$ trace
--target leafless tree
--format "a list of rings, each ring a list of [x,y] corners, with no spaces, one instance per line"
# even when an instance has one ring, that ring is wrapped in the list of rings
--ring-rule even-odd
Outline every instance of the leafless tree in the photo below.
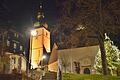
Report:
[[[79,25],[83,25],[85,28],[84,30],[83,28],[84,34],[84,38],[88,38],[88,34],[91,33],[93,34],[91,35],[95,35],[99,43],[101,52],[102,66],[103,70],[103,74],[106,75],[108,74],[107,62],[106,58],[106,54],[104,46],[104,40],[105,36],[104,34],[106,33],[111,34],[109,33],[116,34],[119,32],[120,28],[120,4],[119,6],[120,0],[63,0],[56,0],[56,1],[58,5],[58,10],[60,14],[59,17],[58,24],[57,22],[56,26],[58,30],[57,32],[60,31],[60,32],[64,32],[63,29],[64,30],[68,30],[68,31],[64,31],[67,33],[69,34],[65,35],[59,33],[59,35],[63,37],[64,36],[64,39],[60,41],[65,41],[66,39],[66,45],[71,45],[73,44],[68,44],[72,41],[73,42],[75,42],[71,40],[71,35],[75,41],[76,39],[76,44],[74,43],[73,45],[80,44],[78,42],[80,39],[77,40],[78,37],[80,37],[79,34],[75,40],[74,36],[75,36],[73,33],[77,32],[76,29]],[[81,41],[84,43],[87,43],[86,40]],[[80,32],[77,33],[80,34],[82,32],[81,29]],[[68,36],[70,37],[65,37]]]
[[[64,67],[65,74],[67,70],[67,68],[70,64],[69,60],[69,56],[65,54],[61,54],[60,57],[62,64],[63,69]]]

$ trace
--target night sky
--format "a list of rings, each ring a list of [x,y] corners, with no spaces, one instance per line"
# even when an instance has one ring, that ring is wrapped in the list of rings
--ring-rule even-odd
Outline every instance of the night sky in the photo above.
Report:
[[[38,10],[40,3],[44,4],[43,5],[45,16],[46,22],[48,23],[49,27],[53,27],[51,26],[55,23],[57,16],[57,11],[56,7],[55,0],[0,0],[0,25],[8,23],[9,24],[10,24],[14,25],[17,30],[21,30],[21,32],[24,28],[24,30],[28,28],[31,28],[36,16],[34,16]],[[118,35],[114,37],[112,35],[112,37],[116,45],[119,45],[119,49],[120,47],[120,36]]]
[[[38,10],[40,3],[44,4],[43,5],[45,16],[46,21],[50,26],[55,23],[56,15],[57,17],[56,10],[55,0],[0,0],[0,22],[3,23],[8,23],[13,24],[16,28],[16,29],[20,30],[18,29],[22,29],[26,27],[31,27],[32,22],[35,20],[35,16],[34,16]]]

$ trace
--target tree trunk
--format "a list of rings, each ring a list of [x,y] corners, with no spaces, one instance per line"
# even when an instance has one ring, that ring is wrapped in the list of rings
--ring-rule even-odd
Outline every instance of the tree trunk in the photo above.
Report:
[[[117,67],[117,71],[116,69],[117,76],[120,76],[120,67]]]
[[[99,35],[98,37],[99,43],[101,54],[102,66],[103,71],[103,75],[108,75],[107,60],[106,59],[106,53],[104,45],[104,40],[102,40],[102,39]]]
[[[65,71],[66,74],[66,67],[64,67]]]

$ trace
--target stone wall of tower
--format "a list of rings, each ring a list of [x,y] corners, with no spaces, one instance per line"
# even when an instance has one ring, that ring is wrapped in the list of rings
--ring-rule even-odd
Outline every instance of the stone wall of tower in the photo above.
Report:
[[[33,67],[33,68],[37,68],[39,64],[42,59],[43,55],[43,47],[45,47],[45,50],[48,52],[50,52],[50,32],[43,27],[39,28],[37,28],[35,29],[37,33],[37,35],[36,36],[32,36],[31,34],[31,43],[30,41],[31,48],[30,46],[31,51],[30,49],[31,54],[30,55],[31,63]]]
[[[45,48],[48,53],[50,52],[50,32],[44,28],[43,31],[43,44]]]

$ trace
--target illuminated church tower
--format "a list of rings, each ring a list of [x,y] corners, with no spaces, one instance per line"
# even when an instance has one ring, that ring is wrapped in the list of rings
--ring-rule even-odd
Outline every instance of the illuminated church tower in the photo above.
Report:
[[[30,67],[37,68],[38,68],[42,60],[43,60],[44,50],[48,53],[50,53],[50,32],[48,30],[48,26],[45,22],[44,19],[44,15],[42,7],[42,5],[40,5],[40,8],[37,15],[37,20],[39,20],[35,23],[34,24],[34,28],[35,29],[31,30],[30,41],[30,54],[29,58],[32,66]]]

